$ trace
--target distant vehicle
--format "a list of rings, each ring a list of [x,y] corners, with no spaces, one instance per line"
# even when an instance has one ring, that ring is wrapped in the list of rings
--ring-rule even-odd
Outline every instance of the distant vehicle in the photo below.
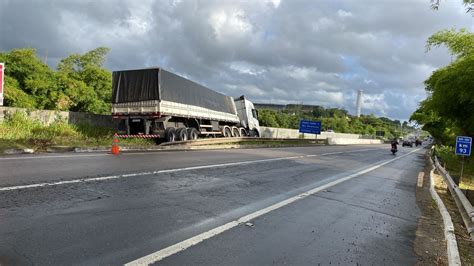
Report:
[[[334,133],[334,130],[330,129],[325,131],[329,133]]]
[[[422,141],[418,139],[416,139],[415,142],[416,147],[420,146],[421,144],[422,146]]]
[[[402,147],[409,146],[409,147],[413,147],[413,142],[409,140],[404,140],[402,144]]]
[[[119,135],[125,138],[129,137],[150,138],[168,142],[194,140],[201,136],[210,136],[239,137],[248,136],[259,137],[261,134],[256,110],[253,103],[248,100],[243,96],[235,99],[212,90],[180,76],[160,68],[117,71],[113,72],[112,115],[118,122]]]

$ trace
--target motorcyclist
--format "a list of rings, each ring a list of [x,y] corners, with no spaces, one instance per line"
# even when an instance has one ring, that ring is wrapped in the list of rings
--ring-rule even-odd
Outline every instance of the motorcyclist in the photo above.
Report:
[[[397,138],[394,138],[391,142],[391,149],[397,151],[398,149],[397,150],[397,145],[399,145],[398,140],[397,142]]]

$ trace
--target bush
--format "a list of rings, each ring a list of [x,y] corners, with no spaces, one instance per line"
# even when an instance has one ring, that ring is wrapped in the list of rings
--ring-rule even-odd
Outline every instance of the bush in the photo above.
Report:
[[[435,155],[437,155],[441,161],[441,164],[446,167],[446,168],[450,173],[454,180],[459,184],[459,180],[461,168],[461,163],[462,157],[455,155],[455,150],[453,146],[435,145]],[[464,166],[463,181],[466,177],[466,181],[474,178],[474,161],[469,157],[466,158],[464,158]]]
[[[4,122],[0,122],[0,148],[26,147],[43,150],[52,145],[61,145],[78,147],[97,146],[106,146],[111,145],[112,136],[114,132],[111,128],[93,126],[89,124],[84,123],[76,125],[69,124],[65,121],[58,119],[49,125],[43,124],[36,120],[29,118],[26,113],[18,112],[6,115]],[[121,145],[149,145],[154,143],[152,141],[143,139],[132,139],[130,140],[120,140]]]

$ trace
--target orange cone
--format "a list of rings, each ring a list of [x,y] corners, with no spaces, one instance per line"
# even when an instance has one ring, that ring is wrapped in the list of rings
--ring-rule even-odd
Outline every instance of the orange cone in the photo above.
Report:
[[[114,155],[118,155],[120,153],[120,149],[118,144],[119,142],[118,135],[116,132],[113,137],[112,147],[111,149],[111,153]]]

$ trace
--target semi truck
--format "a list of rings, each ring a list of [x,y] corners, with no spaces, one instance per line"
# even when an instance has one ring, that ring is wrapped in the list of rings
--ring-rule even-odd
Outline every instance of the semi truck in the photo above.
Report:
[[[123,138],[153,138],[160,142],[168,142],[192,140],[202,137],[243,137],[247,136],[256,137],[261,136],[257,113],[254,104],[243,96],[233,99],[232,97],[224,95],[164,69],[157,67],[144,69],[114,71],[112,77],[112,118],[118,120],[118,135]]]

